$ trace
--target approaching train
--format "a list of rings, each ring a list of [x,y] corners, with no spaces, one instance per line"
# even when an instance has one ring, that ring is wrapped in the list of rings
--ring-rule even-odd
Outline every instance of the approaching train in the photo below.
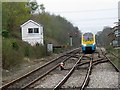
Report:
[[[82,43],[81,42],[82,46],[82,52],[87,54],[91,54],[95,51],[96,47],[95,43],[96,45],[95,40],[95,35],[89,32],[82,34],[82,41],[81,39]]]

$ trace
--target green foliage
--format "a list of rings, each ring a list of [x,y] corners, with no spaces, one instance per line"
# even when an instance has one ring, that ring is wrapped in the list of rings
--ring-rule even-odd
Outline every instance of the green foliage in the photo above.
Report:
[[[64,45],[62,44],[67,45],[65,44],[69,43],[69,38],[70,34],[72,35],[75,41],[74,42],[74,46],[78,45],[79,47],[80,43],[80,34],[81,32],[77,29],[79,28],[75,27],[68,21],[64,18],[60,16],[51,15],[48,13],[45,13],[41,14],[37,14],[32,16],[32,19],[43,24],[44,26],[44,34],[47,41],[47,43],[53,43],[54,45],[54,42],[49,41],[49,38],[57,41],[59,45]],[[75,34],[76,33],[78,34]]]
[[[30,14],[29,11],[30,13],[30,8],[26,7],[27,2],[3,2],[2,5],[2,27],[4,30],[8,30],[9,32],[10,34],[11,32],[11,37],[14,33],[15,32],[19,32],[19,28],[21,24],[25,21],[30,18]]]
[[[106,49],[108,53],[109,58],[110,58],[115,65],[120,69],[120,63],[119,59],[118,59],[111,54],[112,53],[113,53],[114,53],[118,58],[120,54],[120,50],[119,49],[115,49],[115,48],[109,45],[109,46],[106,47]],[[111,53],[110,53],[108,52],[112,52]]]
[[[43,3],[42,5],[41,3],[40,8],[42,11],[43,14],[45,12],[45,8]]]
[[[64,18],[60,16],[51,15],[48,13],[40,13],[42,14],[37,14],[36,16],[35,14],[30,18],[32,19],[41,23],[44,25],[44,36],[47,38],[51,38],[55,40],[60,44],[65,44],[69,43],[69,34],[71,34],[73,36],[74,40],[74,46],[80,44],[80,36],[79,32],[78,28],[74,27],[71,23]],[[31,12],[31,8],[35,10],[36,9],[38,8],[38,4],[35,2],[28,2],[30,3],[24,2],[6,2],[2,3],[2,17],[3,17],[2,21],[3,25],[3,29],[8,30],[9,30],[10,36],[16,38],[20,39],[21,38],[21,34],[19,33],[21,33],[19,29],[20,25],[25,21],[29,19],[31,15],[30,12]],[[44,10],[45,8],[43,4],[40,5],[41,10]],[[76,38],[75,33],[76,32],[78,32],[77,34],[78,34]],[[50,41],[46,42],[49,43],[49,42]]]
[[[16,45],[14,50],[12,45],[14,41],[18,42],[14,39],[3,39],[3,42],[2,45],[3,43],[2,48],[2,64],[4,69],[9,69],[15,66],[18,66],[21,62],[22,64],[23,58],[24,56],[22,52],[22,48],[17,48],[16,50]]]
[[[105,47],[107,51],[107,52],[111,52],[118,56],[120,55],[120,50],[119,49],[115,49],[113,46],[109,45],[106,47]]]
[[[28,2],[27,5],[31,10],[31,13],[33,13],[38,9],[39,5],[38,6],[37,2],[35,2],[31,1],[33,2]]]
[[[108,51],[113,51],[115,49],[110,45],[109,44],[106,48],[107,51],[110,52]]]
[[[22,63],[24,62],[24,57],[26,57],[32,59],[32,58],[35,59],[41,58],[45,56],[46,56],[46,50],[45,46],[40,45],[36,46],[32,46],[26,43],[16,39],[12,39],[8,38],[10,39],[5,38],[4,40],[3,38],[2,53],[2,57],[3,67],[4,69],[8,69],[18,66]]]
[[[113,38],[108,36],[109,34],[113,32],[112,28],[107,26],[105,27],[104,27],[103,31],[98,32],[98,35],[96,35],[97,37],[96,36],[97,40],[96,38],[97,41],[98,46],[99,45],[106,46],[110,45],[111,42]]]
[[[19,48],[18,44],[16,43],[18,42],[12,42],[12,47],[14,50],[18,50]]]
[[[25,57],[27,57],[31,59],[40,58],[46,56],[46,47],[38,44],[37,45],[32,47],[32,46],[27,43],[23,42],[21,39],[20,25],[22,24],[30,18],[43,24],[44,28],[44,39],[46,44],[48,43],[52,43],[55,45],[65,45],[69,43],[69,36],[71,35],[73,36],[74,44],[73,44],[74,46],[78,45],[79,47],[80,39],[80,33],[78,29],[78,28],[75,27],[69,22],[64,18],[60,16],[50,15],[50,14],[45,12],[45,8],[42,3],[40,6],[41,6],[40,9],[45,13],[37,14],[33,14],[32,18],[31,15],[31,10],[35,11],[38,7],[38,4],[36,3],[30,3],[31,7],[28,7],[27,4],[29,3],[25,2],[3,2],[2,5],[2,27],[3,29],[2,36],[6,38],[3,38],[2,52],[3,68],[5,69],[9,69],[13,67],[18,66],[23,62]],[[53,50],[58,53],[64,51],[61,49],[57,50]],[[74,34],[77,32],[77,35]]]
[[[2,30],[2,37],[7,38],[9,37],[9,32],[6,30]]]
[[[29,46],[25,46],[24,49],[24,53],[25,57],[30,57],[30,47]]]
[[[30,58],[38,58],[36,59],[41,58],[45,56],[46,56],[46,50],[45,46],[40,45],[36,46],[34,46],[26,45],[24,48],[24,56]]]
[[[42,58],[42,57],[46,56],[46,52],[44,51],[46,51],[44,46],[40,45],[37,45],[33,47],[34,51],[34,55],[38,60],[38,58]]]

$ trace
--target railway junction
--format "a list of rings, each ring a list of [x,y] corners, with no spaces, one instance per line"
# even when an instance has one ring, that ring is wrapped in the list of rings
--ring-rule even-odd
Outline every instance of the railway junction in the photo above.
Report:
[[[3,89],[1,90],[18,89],[22,90],[37,89],[49,89],[53,90],[64,89],[69,89],[82,90],[92,88],[90,89],[99,88],[103,89],[101,88],[110,89],[108,88],[114,89],[118,89],[119,87],[119,72],[120,72],[118,68],[111,60],[107,54],[107,52],[102,48],[97,48],[96,53],[90,54],[83,54],[80,50],[80,48],[78,48],[64,53],[59,56],[56,58],[48,62],[41,66],[36,68],[28,73],[27,73],[20,77],[15,79],[10,82],[5,83],[1,88]],[[65,69],[61,70],[60,65],[61,62],[64,63],[64,68]],[[118,59],[118,57],[114,55],[115,58]]]

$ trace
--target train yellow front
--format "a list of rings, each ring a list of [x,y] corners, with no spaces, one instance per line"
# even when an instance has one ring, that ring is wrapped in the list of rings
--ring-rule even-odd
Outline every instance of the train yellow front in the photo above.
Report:
[[[82,41],[81,39],[82,43],[81,41],[82,47],[82,52],[84,53],[91,54],[95,51],[96,47],[95,39],[95,35],[89,32],[82,34]]]

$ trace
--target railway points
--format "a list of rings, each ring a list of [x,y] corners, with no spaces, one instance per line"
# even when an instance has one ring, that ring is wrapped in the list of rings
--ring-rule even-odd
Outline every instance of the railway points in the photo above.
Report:
[[[79,49],[75,49],[69,52],[65,53],[56,59],[55,59],[50,62],[49,62],[41,67],[40,67],[33,71],[27,74],[22,77],[18,78],[18,79],[13,81],[8,84],[5,85],[1,88],[4,90],[6,90],[10,88],[20,88],[24,90],[26,89],[33,88],[52,88],[55,90],[65,88],[79,89],[83,90],[86,88],[95,88],[93,84],[93,83],[97,81],[93,80],[93,77],[96,77],[94,73],[97,66],[98,65],[100,65],[100,63],[106,64],[105,66],[109,66],[110,66],[109,70],[109,71],[115,69],[113,70],[118,70],[113,68],[114,67],[113,65],[111,66],[110,65],[111,65],[110,59],[106,57],[105,51],[102,51],[104,50],[99,48],[98,47],[97,52],[99,52],[100,57],[98,57],[98,53],[88,54],[84,54],[80,53]],[[109,87],[111,88],[117,88],[116,83],[118,77],[117,76],[119,72],[119,70],[117,71],[113,71],[116,73],[109,73],[107,74],[111,75],[115,74],[113,75],[116,77],[111,77],[111,79],[115,78],[115,83],[115,85],[113,85],[114,83],[110,83],[112,84],[113,87]],[[61,71],[59,65],[62,61],[64,64],[64,70]],[[100,68],[102,68],[102,66],[98,66],[100,67],[97,69],[99,73]],[[108,87],[100,86],[99,88],[101,87],[108,88]],[[97,73],[96,75],[101,75],[102,77],[102,75]],[[107,72],[104,73],[106,74],[108,73]],[[110,64],[108,65],[108,62]],[[99,83],[100,82],[96,83],[99,84]],[[92,84],[90,83],[93,82]],[[41,71],[41,75],[40,73]],[[104,75],[103,77],[105,77]],[[106,78],[108,78],[107,76]],[[107,82],[109,83],[111,82]],[[107,83],[106,85],[108,85]],[[44,71],[46,72],[43,72]],[[35,74],[32,74],[33,73]],[[32,76],[29,76],[30,75]]]

